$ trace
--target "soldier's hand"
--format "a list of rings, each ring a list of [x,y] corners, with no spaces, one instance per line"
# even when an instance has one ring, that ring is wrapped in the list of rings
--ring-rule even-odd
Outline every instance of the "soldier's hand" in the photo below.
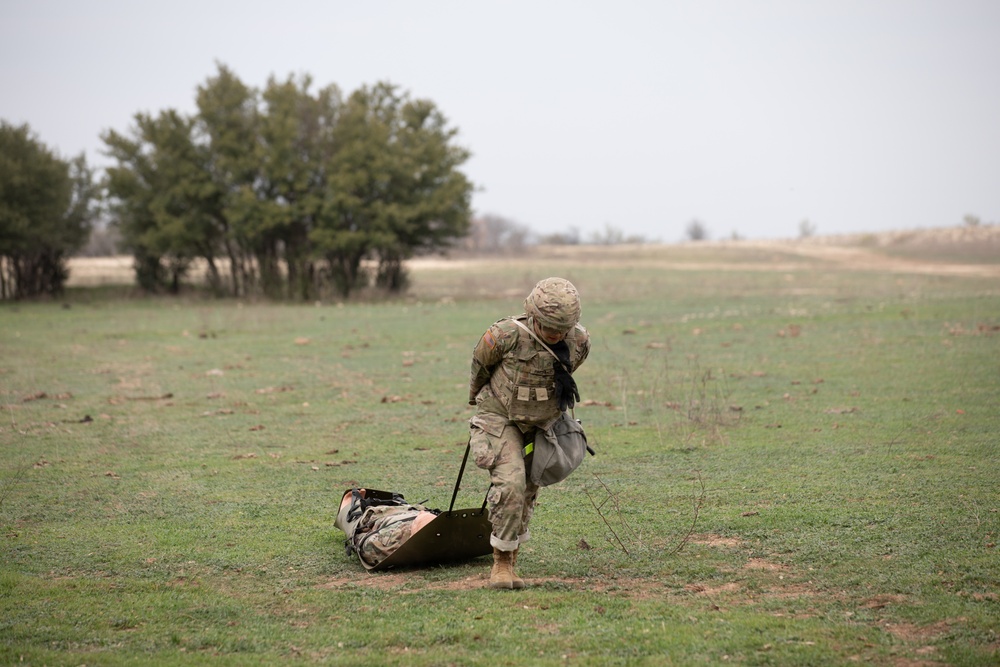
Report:
[[[575,381],[570,373],[561,368],[557,367],[555,374],[555,384],[556,396],[558,400],[561,411],[565,411],[574,407],[576,401],[580,401],[580,396]]]
[[[565,411],[574,407],[576,402],[580,400],[580,396],[574,381],[571,390],[568,392],[564,391],[560,398],[560,410]]]

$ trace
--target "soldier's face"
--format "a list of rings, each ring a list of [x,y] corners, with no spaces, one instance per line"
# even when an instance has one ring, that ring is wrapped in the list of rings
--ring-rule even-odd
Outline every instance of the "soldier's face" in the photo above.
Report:
[[[558,343],[564,339],[568,332],[549,328],[542,326],[537,320],[533,322],[535,333],[546,343],[551,345]]]

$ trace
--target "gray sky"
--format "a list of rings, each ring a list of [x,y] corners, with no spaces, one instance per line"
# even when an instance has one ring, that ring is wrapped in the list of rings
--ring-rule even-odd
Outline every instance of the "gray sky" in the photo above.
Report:
[[[1000,223],[1000,0],[544,1],[380,1],[0,0],[0,119],[29,124],[40,140],[67,158],[85,151],[91,164],[103,166],[101,131],[128,129],[135,112],[194,111],[195,89],[225,63],[248,85],[262,88],[270,75],[310,74],[317,88],[334,82],[347,94],[360,86],[385,80],[436,104],[460,131],[459,142],[474,153],[464,170],[477,186],[474,210],[506,217],[546,234],[578,228],[584,239],[609,227],[652,240],[677,241],[693,217],[702,220],[714,238],[793,238],[806,218],[823,234],[959,225],[965,213]]]

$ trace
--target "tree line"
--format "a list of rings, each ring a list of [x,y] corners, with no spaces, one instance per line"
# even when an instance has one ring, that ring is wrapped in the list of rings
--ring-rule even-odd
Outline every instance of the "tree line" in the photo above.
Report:
[[[456,131],[431,101],[413,98],[387,82],[360,88],[345,98],[334,84],[313,92],[309,76],[270,79],[262,90],[250,87],[221,64],[216,73],[196,89],[196,112],[188,116],[170,108],[155,115],[138,112],[129,131],[108,130],[101,137],[112,164],[96,187],[81,156],[67,166],[67,178],[79,188],[69,202],[51,203],[65,212],[59,215],[23,206],[6,190],[18,190],[18,183],[0,170],[0,254],[7,263],[22,261],[9,232],[27,228],[42,232],[41,215],[58,227],[73,218],[85,232],[94,218],[98,195],[126,250],[133,255],[137,284],[150,291],[176,291],[196,262],[204,264],[208,286],[215,294],[308,300],[334,293],[346,298],[357,288],[374,285],[389,291],[401,291],[408,283],[403,261],[416,255],[443,250],[465,235],[469,227],[472,185],[460,169],[470,153],[456,144]],[[65,266],[39,291],[15,275],[10,298],[59,290],[65,278]],[[10,135],[48,154],[27,132],[27,128],[0,127],[4,142]],[[62,239],[57,264],[87,240],[85,234]],[[44,245],[24,236],[21,246]],[[12,172],[24,172],[23,165],[12,163]]]
[[[60,158],[34,138],[27,125],[16,126],[0,121],[0,299],[22,298],[60,292],[68,274],[66,259],[88,239],[92,220],[96,214],[97,186],[83,156],[68,161]]]

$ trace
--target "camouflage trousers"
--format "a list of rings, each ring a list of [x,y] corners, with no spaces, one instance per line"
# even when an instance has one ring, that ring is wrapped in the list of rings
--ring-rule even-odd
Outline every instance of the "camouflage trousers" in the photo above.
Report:
[[[413,523],[424,507],[408,505],[404,506],[378,506],[367,508],[353,533],[349,538],[361,559],[371,566],[377,565],[397,550],[411,535]]]
[[[492,485],[487,496],[487,501],[492,529],[490,542],[492,546],[503,551],[513,551],[530,538],[529,526],[537,498],[538,486],[529,481],[525,466],[530,465],[530,456],[526,459],[524,452],[525,436],[516,424],[508,423],[502,427],[498,435],[491,434],[475,423],[475,418],[470,426],[470,448],[477,466],[488,471]]]

